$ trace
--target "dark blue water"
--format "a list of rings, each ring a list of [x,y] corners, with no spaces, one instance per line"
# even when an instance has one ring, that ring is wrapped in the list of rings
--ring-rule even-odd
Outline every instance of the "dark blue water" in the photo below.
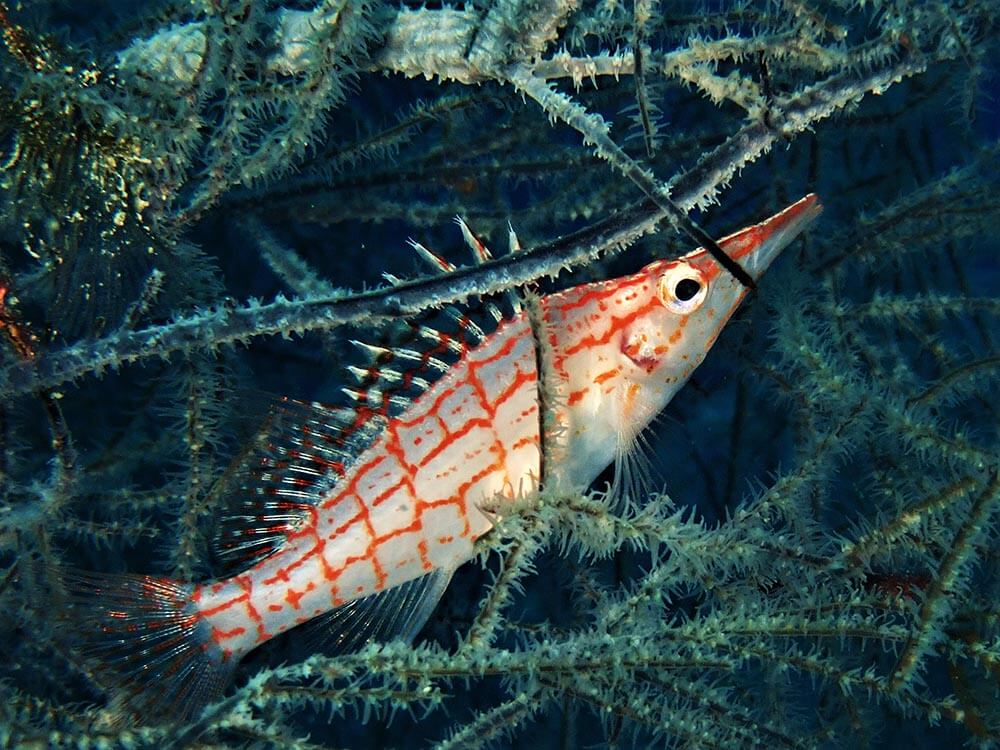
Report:
[[[181,744],[276,748],[306,737],[318,747],[429,747],[456,734],[455,747],[934,747],[998,743],[998,331],[1000,313],[997,19],[994,3],[809,4],[660,2],[637,32],[633,4],[593,3],[570,7],[429,4],[414,22],[440,37],[399,42],[406,6],[343,5],[336,23],[313,2],[71,3],[42,1],[4,10],[0,102],[0,281],[6,291],[0,315],[0,587],[2,638],[0,745]],[[715,239],[763,219],[811,191],[819,194],[824,214],[766,273],[689,382],[642,436],[650,479],[625,502],[559,515],[509,599],[478,671],[454,656],[523,540],[512,526],[492,537],[493,550],[460,569],[396,674],[377,658],[350,678],[270,677],[268,698],[247,698],[262,673],[316,654],[320,625],[297,629],[249,655],[224,693],[235,698],[204,721],[170,726],[171,702],[137,718],[153,727],[144,740],[102,713],[127,682],[148,695],[180,689],[170,664],[156,666],[141,638],[101,634],[101,591],[78,593],[74,610],[60,584],[65,570],[141,573],[199,582],[222,574],[210,544],[220,518],[253,492],[245,452],[277,397],[347,406],[354,339],[410,346],[407,322],[455,328],[435,305],[452,301],[446,282],[403,320],[370,313],[325,332],[308,309],[296,320],[309,331],[266,336],[248,306],[288,298],[328,299],[427,274],[406,241],[412,237],[459,266],[472,263],[452,217],[460,214],[498,256],[507,252],[507,222],[537,255],[582,248],[620,226],[640,227],[656,213],[626,167],[648,169]],[[694,248],[691,229],[659,221],[656,230],[514,288],[531,296],[616,277]],[[611,159],[506,81],[515,62],[532,67],[572,103],[602,117],[619,154]],[[600,66],[620,52],[625,68],[575,87],[558,65]],[[490,330],[484,300],[473,296],[457,309]],[[309,16],[306,42],[275,30]],[[645,74],[637,81],[630,51],[639,38]],[[593,484],[594,500],[615,478],[611,466]],[[596,533],[622,533],[597,556]],[[546,22],[552,39],[526,47]],[[293,67],[275,59],[308,49]],[[456,69],[474,80],[441,80]],[[175,324],[202,319],[195,333]]]

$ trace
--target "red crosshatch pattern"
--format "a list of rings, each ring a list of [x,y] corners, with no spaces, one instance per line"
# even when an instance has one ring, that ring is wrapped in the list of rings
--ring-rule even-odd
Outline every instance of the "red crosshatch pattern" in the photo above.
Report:
[[[472,556],[472,543],[493,525],[479,507],[499,496],[508,499],[534,490],[539,475],[538,400],[534,338],[524,314],[506,323],[468,354],[400,416],[389,421],[383,433],[359,458],[299,529],[289,534],[287,543],[275,554],[235,578],[198,587],[194,597],[201,615],[209,623],[212,639],[227,657],[239,656],[272,636],[347,602],[403,583],[436,568],[453,569]]]
[[[676,267],[699,268],[705,283],[718,277],[718,267],[701,249],[678,260],[654,262],[634,275],[578,287],[541,299],[541,330],[534,332],[525,312],[503,323],[474,350],[462,343],[463,358],[398,417],[390,418],[383,432],[346,472],[277,553],[229,580],[197,587],[194,600],[224,658],[239,656],[277,634],[353,600],[406,583],[436,569],[451,571],[472,557],[473,542],[493,526],[481,508],[499,498],[509,501],[536,488],[541,475],[539,395],[535,336],[543,336],[548,361],[544,375],[551,436],[546,434],[546,482],[556,488],[583,489],[664,406],[700,362],[746,291],[730,280],[730,290],[709,300],[699,317],[668,313],[658,292],[659,280]],[[721,240],[720,245],[736,260],[750,255],[765,239],[789,226],[798,232],[801,217],[815,216],[815,197],[808,197],[768,221]]]

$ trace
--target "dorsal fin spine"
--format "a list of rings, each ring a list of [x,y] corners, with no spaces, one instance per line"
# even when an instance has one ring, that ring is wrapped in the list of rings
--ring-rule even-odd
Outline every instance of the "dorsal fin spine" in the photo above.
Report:
[[[375,345],[359,340],[353,339],[348,342],[360,350],[370,358],[372,362],[378,362],[381,358],[392,355],[392,350],[385,347]]]
[[[371,376],[370,368],[353,365],[348,365],[347,368],[348,372],[359,382]]]
[[[444,312],[457,323],[460,332],[460,336],[465,333],[471,334],[477,342],[482,340],[485,336],[481,328],[464,312],[449,306],[444,309]],[[464,354],[465,348],[462,349]]]
[[[407,240],[408,244],[417,252],[418,256],[428,264],[437,274],[447,273],[456,270],[455,266],[420,243],[411,238]]]
[[[493,318],[496,323],[500,323],[503,318],[502,312],[497,305],[491,302],[487,304],[486,308],[488,312]]]
[[[370,392],[369,390],[361,390],[348,387],[343,387],[339,390],[357,403],[365,402],[369,400]]]
[[[460,341],[454,337],[426,325],[421,325],[417,327],[417,332],[420,337],[430,341],[436,342],[441,346],[455,354],[462,355],[465,351]]]
[[[492,259],[492,254],[486,246],[471,230],[466,223],[460,216],[456,216],[455,221],[460,228],[465,242],[472,251],[474,261],[479,265]]]
[[[396,409],[404,409],[412,403],[411,399],[402,395],[389,395],[389,401]]]
[[[400,347],[385,351],[405,361],[418,363],[422,367],[428,367],[443,373],[448,370],[449,365],[433,356],[435,350],[431,350],[422,352],[406,348]]]
[[[508,245],[510,254],[515,254],[521,252],[522,247],[513,227],[510,221],[508,221]]]

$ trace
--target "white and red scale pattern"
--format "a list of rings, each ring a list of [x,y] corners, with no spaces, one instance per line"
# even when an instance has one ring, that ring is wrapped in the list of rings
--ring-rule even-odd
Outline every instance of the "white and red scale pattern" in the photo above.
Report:
[[[303,527],[289,533],[287,543],[275,554],[232,578],[195,587],[194,600],[199,614],[211,627],[211,637],[226,658],[238,657],[276,635],[350,601],[402,584],[437,568],[452,570],[472,557],[473,542],[493,526],[481,507],[502,498],[510,500],[536,490],[540,475],[539,404],[535,338],[527,314],[521,312],[472,349],[400,416],[389,419],[384,431],[338,481],[330,497],[311,509]],[[609,352],[629,325],[658,303],[650,296],[658,268],[649,267],[636,275],[576,288],[544,298],[541,305],[547,339],[554,358],[552,391],[561,394],[554,423],[565,422],[564,407],[574,405],[590,387],[604,392],[614,388],[620,369]],[[571,366],[590,370],[582,390],[567,390]]]
[[[194,599],[200,616],[211,626],[211,637],[226,657],[239,656],[277,634],[350,601],[402,584],[437,568],[452,570],[472,556],[473,542],[493,526],[479,506],[498,497],[512,499],[534,490],[539,474],[539,409],[534,341],[527,318],[522,315],[504,323],[477,347],[471,350],[400,416],[389,419],[383,432],[340,478],[329,497],[311,509],[302,527],[288,534],[288,541],[277,553],[230,579],[195,587]]]
[[[527,312],[522,312],[499,326],[475,348],[466,348],[459,361],[400,415],[389,418],[382,433],[347,469],[329,462],[324,470],[339,477],[325,499],[308,509],[307,517],[276,553],[231,578],[194,587],[195,617],[204,622],[224,659],[237,658],[278,634],[351,601],[398,586],[436,569],[450,572],[473,556],[473,543],[493,526],[484,508],[494,508],[536,489],[543,473],[537,341]],[[707,282],[719,275],[718,265],[702,250],[677,261],[656,261],[633,275],[576,287],[540,300],[547,410],[545,482],[558,489],[584,489],[614,457],[614,440],[621,429],[640,430],[696,368],[746,291],[740,287],[727,295],[710,296],[694,323],[685,315],[665,317],[655,289],[659,276],[680,261],[699,266]],[[774,234],[796,235],[820,210],[812,194],[772,218],[719,241],[730,256],[753,264],[752,254]],[[758,277],[769,260],[752,270]],[[789,241],[783,238],[769,258]]]
[[[193,596],[199,615],[211,627],[211,638],[226,658],[238,657],[272,637],[350,601],[402,584],[437,568],[452,570],[473,556],[473,542],[493,526],[482,507],[529,494],[539,483],[541,458],[538,384],[535,340],[527,313],[522,312],[485,338],[401,415],[388,420],[385,430],[342,476],[329,497],[312,509],[302,527],[289,533],[287,543],[275,554],[232,578],[196,586]],[[646,274],[577,288],[541,300],[546,329],[559,350],[554,375],[560,379],[573,355],[594,345],[605,344],[643,310],[632,310],[636,287],[648,289]],[[595,374],[594,384],[605,386],[613,367]],[[607,306],[627,310],[617,316],[607,314]]]

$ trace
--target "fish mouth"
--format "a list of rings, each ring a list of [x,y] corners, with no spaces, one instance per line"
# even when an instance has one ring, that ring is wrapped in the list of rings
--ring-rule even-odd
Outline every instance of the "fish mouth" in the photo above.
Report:
[[[816,194],[810,193],[773,216],[760,223],[747,228],[720,241],[719,245],[757,281],[762,275],[783,250],[819,216],[823,208]]]

